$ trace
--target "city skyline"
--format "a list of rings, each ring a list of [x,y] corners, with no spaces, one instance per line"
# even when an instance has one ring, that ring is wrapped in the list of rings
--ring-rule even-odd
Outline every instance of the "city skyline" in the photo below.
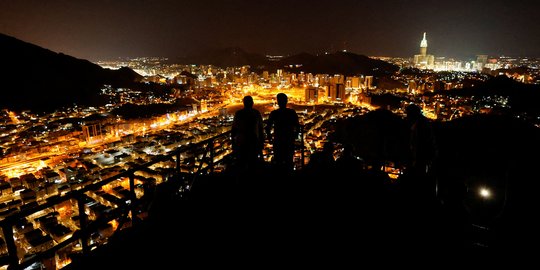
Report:
[[[58,1],[43,3],[36,1],[24,1],[0,4],[0,32],[60,52],[80,58],[95,60],[119,57],[150,56],[186,56],[224,47],[240,47],[250,52],[275,55],[288,55],[302,52],[319,53],[346,50],[363,55],[412,57],[418,50],[418,37],[428,32],[431,54],[450,57],[469,58],[479,54],[539,57],[540,34],[538,28],[528,26],[535,25],[535,12],[540,4],[534,1],[525,0],[508,3],[501,1],[492,1],[488,4],[477,1],[455,1],[442,3],[435,1],[386,1],[368,2],[343,0],[335,2],[312,1],[308,4],[298,1],[221,1],[205,1],[192,2],[161,1],[128,3],[121,1],[97,1],[90,3],[71,1]]]
[[[229,243],[238,243],[260,253],[281,245],[297,250],[334,251],[338,241],[399,250],[419,246],[443,249],[516,247],[528,245],[536,227],[528,218],[540,208],[534,192],[539,189],[535,168],[540,162],[540,77],[539,30],[533,17],[538,4],[528,1],[505,3],[495,0],[488,5],[461,0],[441,3],[429,0],[332,1],[179,1],[96,1],[89,3],[74,1],[0,3],[0,57],[4,68],[0,111],[0,269],[97,269],[139,269],[143,262],[166,265],[181,264],[203,245],[205,256],[227,255]],[[233,249],[230,257],[242,259],[243,250]],[[349,213],[362,213],[360,219]]]

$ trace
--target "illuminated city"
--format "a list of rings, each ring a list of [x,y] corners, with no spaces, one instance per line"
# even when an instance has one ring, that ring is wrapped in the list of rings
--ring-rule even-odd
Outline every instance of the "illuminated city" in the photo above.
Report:
[[[201,198],[220,203],[225,197],[210,198],[222,192],[213,190],[207,195],[193,188],[196,179],[226,180],[228,184],[216,185],[240,197],[230,204],[235,207],[251,198],[266,223],[266,214],[275,219],[293,216],[299,227],[316,223],[321,212],[346,224],[344,216],[353,216],[359,204],[374,219],[387,210],[399,217],[406,217],[410,206],[421,206],[419,211],[436,212],[437,221],[429,225],[438,235],[448,229],[460,237],[447,236],[436,245],[468,248],[501,247],[515,243],[513,218],[521,217],[520,206],[527,205],[537,211],[536,205],[525,199],[507,202],[511,192],[530,194],[508,182],[532,178],[530,169],[538,158],[525,156],[537,150],[540,116],[537,104],[540,96],[540,55],[537,48],[524,47],[518,50],[497,51],[487,45],[458,50],[462,43],[478,44],[468,36],[465,42],[446,39],[436,27],[407,30],[408,36],[392,33],[392,41],[383,44],[404,43],[402,51],[367,50],[363,43],[370,45],[371,39],[358,42],[338,39],[320,47],[298,41],[294,35],[288,37],[307,48],[283,49],[286,38],[275,44],[270,38],[264,46],[233,31],[210,37],[222,48],[233,37],[259,50],[248,52],[236,47],[221,49],[211,48],[202,53],[184,44],[197,42],[197,33],[190,33],[191,41],[175,40],[187,53],[162,45],[164,51],[130,50],[139,43],[123,44],[127,54],[80,52],[97,57],[89,61],[41,48],[0,24],[0,48],[12,70],[4,77],[6,93],[0,113],[0,219],[2,230],[0,241],[0,269],[56,269],[78,267],[93,252],[109,244],[117,233],[130,230],[152,218],[152,207],[160,188],[174,186],[168,202],[187,201],[186,209]],[[291,172],[283,171],[276,163],[273,134],[262,134],[261,167],[240,168],[231,132],[238,111],[244,108],[243,98],[250,95],[266,126],[271,112],[279,108],[276,96],[279,92],[288,95],[288,107],[295,111],[301,125],[295,137]],[[415,105],[438,144],[427,160],[422,173],[414,174],[418,148],[412,141],[426,134],[416,134],[420,122],[413,122],[411,110]],[[431,201],[412,198],[424,191],[420,184],[407,184],[414,178],[436,182],[429,192]],[[393,220],[376,228],[377,233],[392,231],[401,224]],[[274,196],[292,205],[273,209],[273,202],[259,202]],[[330,144],[331,167],[325,169],[320,159]],[[414,213],[410,215],[424,223],[428,215]],[[406,247],[401,237],[387,237]],[[269,185],[267,179],[290,182]],[[300,209],[305,209],[310,215],[303,221]],[[338,233],[353,235],[356,227]],[[24,6],[10,5],[8,10],[19,10]],[[462,220],[458,213],[457,208],[468,216]],[[355,52],[362,48],[370,56]],[[163,216],[170,217],[179,214],[166,212]],[[449,44],[454,41],[456,52]],[[296,33],[308,30],[289,30]]]

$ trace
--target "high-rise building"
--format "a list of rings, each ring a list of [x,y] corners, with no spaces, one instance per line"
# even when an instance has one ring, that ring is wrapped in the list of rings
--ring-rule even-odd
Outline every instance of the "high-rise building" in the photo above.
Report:
[[[350,88],[357,89],[361,88],[360,87],[360,78],[356,76],[352,76],[354,77],[348,77],[347,79],[348,83],[350,80]]]
[[[308,83],[312,83],[314,81],[314,77],[312,73],[308,73],[306,79]]]
[[[323,86],[325,87],[319,87],[318,94],[318,101],[321,102],[327,102],[328,100],[328,86]]]
[[[201,110],[201,112],[206,112],[207,110],[207,101],[204,99],[202,99],[200,104]]]
[[[331,79],[331,83],[338,84],[344,84],[345,82],[345,76],[340,74],[338,74],[334,75]]]
[[[336,84],[329,85],[329,99],[333,101],[345,101],[345,85],[343,84],[338,84],[340,83]]]
[[[477,64],[476,69],[479,71],[481,71],[486,65],[488,61],[488,55],[477,55],[476,66]]]
[[[413,94],[415,93],[417,88],[417,84],[415,80],[410,80],[408,84],[408,90],[407,88],[408,93],[412,93]]]
[[[334,100],[333,97],[334,95],[335,97],[335,92],[336,92],[335,88],[335,84],[331,83],[330,82],[327,86],[327,89],[326,94],[327,100]]]
[[[304,82],[306,80],[306,76],[304,72],[300,72],[298,75],[297,80],[301,82]]]
[[[423,37],[422,41],[421,39],[420,48],[420,55],[425,56],[427,55],[427,45],[426,32],[424,32]]]
[[[345,85],[343,84],[337,84],[336,87],[336,100],[344,102],[345,100],[345,96],[346,92],[345,89]]]
[[[307,87],[305,90],[305,102],[308,103],[313,103],[317,104],[318,102],[318,91],[317,87]]]
[[[364,86],[366,90],[368,90],[372,88],[373,86],[373,76],[366,76],[364,80]]]
[[[434,64],[434,56],[432,55],[428,55],[427,52],[427,48],[428,46],[426,37],[426,33],[424,31],[423,39],[421,40],[420,47],[420,54],[414,56],[414,63],[415,67],[422,69],[432,69]]]
[[[317,74],[316,77],[318,80],[316,83],[317,83],[321,86],[324,86],[328,84],[329,82],[329,75],[327,74]]]
[[[102,129],[101,124],[90,124],[82,127],[83,135],[83,137],[87,143],[91,143],[92,141],[97,139],[101,140],[103,135],[102,133]]]

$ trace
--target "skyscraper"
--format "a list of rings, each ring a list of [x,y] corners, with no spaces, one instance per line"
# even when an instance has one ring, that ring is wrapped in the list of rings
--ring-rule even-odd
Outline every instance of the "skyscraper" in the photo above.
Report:
[[[312,86],[305,88],[305,102],[308,103],[313,103],[317,104],[318,102],[318,89],[315,87],[310,87]]]
[[[366,76],[364,80],[364,86],[366,91],[371,89],[373,86],[373,76]]]
[[[421,40],[420,47],[420,54],[414,56],[414,63],[415,67],[422,69],[433,69],[434,63],[434,56],[432,55],[428,55],[427,53],[427,49],[428,45],[427,44],[426,34],[424,31],[423,39]]]
[[[477,55],[477,59],[476,63],[477,67],[476,67],[478,71],[482,71],[482,70],[486,65],[488,61],[488,55]]]
[[[329,85],[329,99],[333,101],[340,101],[344,102],[345,100],[345,85],[343,84],[337,83],[335,84]]]
[[[420,55],[422,56],[426,56],[427,54],[427,45],[426,32],[424,32],[422,42],[421,40],[420,47]]]

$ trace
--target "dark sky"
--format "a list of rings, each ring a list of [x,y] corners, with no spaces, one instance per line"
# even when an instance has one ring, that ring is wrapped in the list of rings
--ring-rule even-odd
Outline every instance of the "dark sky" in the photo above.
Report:
[[[480,54],[540,57],[540,0],[489,0],[484,1],[470,0],[439,1],[435,0],[380,0],[372,1],[352,0],[306,1],[292,0],[287,1],[273,0],[207,0],[147,1],[139,0],[123,1],[117,0],[61,1],[15,1],[1,0],[0,5],[0,32],[60,52],[92,60],[129,56],[183,56],[215,48],[240,47],[248,51],[273,54],[314,53],[346,49],[353,52],[369,55],[410,56],[417,53],[423,31],[427,32],[429,53],[465,58]]]

